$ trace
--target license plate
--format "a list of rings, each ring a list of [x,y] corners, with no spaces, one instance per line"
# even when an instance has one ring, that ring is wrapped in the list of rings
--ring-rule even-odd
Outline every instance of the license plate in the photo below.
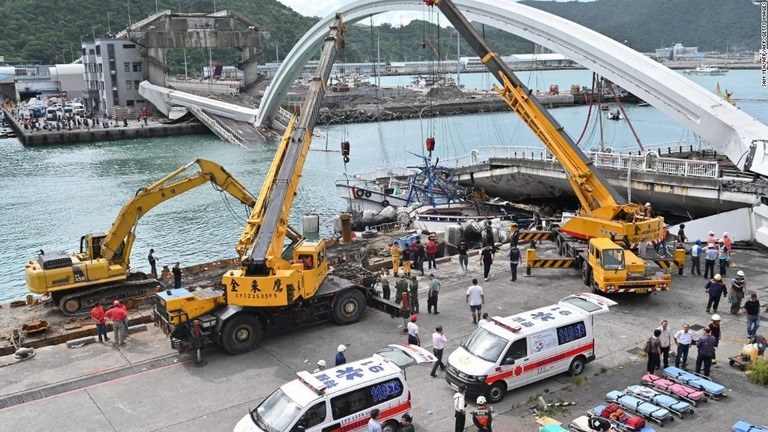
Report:
[[[453,383],[449,383],[449,386],[454,390],[458,391],[458,385],[457,385]]]
[[[647,293],[647,289],[643,288],[642,289],[638,289],[637,288],[636,293],[642,294],[646,294]]]

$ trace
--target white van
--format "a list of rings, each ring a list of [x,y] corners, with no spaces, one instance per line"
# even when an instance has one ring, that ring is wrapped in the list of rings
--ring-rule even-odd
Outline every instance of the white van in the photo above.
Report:
[[[452,388],[457,389],[460,384],[466,384],[468,396],[485,395],[490,403],[500,402],[507,391],[568,371],[575,376],[583,372],[585,364],[595,359],[592,316],[607,312],[609,307],[617,303],[596,294],[580,293],[565,297],[557,304],[506,317],[495,317],[475,330],[462,345],[448,357],[446,379]]]
[[[379,420],[384,431],[393,432],[399,430],[399,418],[411,409],[411,396],[404,369],[416,363],[431,363],[437,360],[433,354],[419,346],[391,344],[369,358],[313,373],[303,371],[297,373],[297,379],[285,384],[270,395],[256,408],[238,422],[234,432],[310,432],[333,431],[365,431],[370,417],[370,411],[377,407],[380,411]]]

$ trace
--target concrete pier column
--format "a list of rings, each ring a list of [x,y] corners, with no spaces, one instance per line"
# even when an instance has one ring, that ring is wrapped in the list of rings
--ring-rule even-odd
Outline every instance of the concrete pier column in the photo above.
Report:
[[[244,72],[244,77],[243,86],[241,91],[248,94],[254,98],[258,98],[257,84],[265,77],[257,69],[258,65],[259,47],[245,47],[241,49],[243,60],[236,66]]]
[[[166,63],[165,54],[165,48],[147,48],[147,55],[146,53],[148,71],[148,75],[150,83],[160,86],[165,86],[166,84],[165,80],[166,74],[169,69]]]

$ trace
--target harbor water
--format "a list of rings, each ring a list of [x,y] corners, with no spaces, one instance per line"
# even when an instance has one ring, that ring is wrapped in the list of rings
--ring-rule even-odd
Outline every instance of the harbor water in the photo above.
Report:
[[[138,190],[197,158],[210,159],[222,165],[257,195],[277,145],[277,141],[245,148],[222,142],[213,135],[203,135],[45,147],[25,148],[15,139],[0,139],[0,240],[0,302],[25,297],[24,264],[40,250],[73,252],[79,250],[79,239],[83,234],[107,231],[120,209]],[[301,228],[304,213],[319,214],[321,235],[331,234],[331,217],[345,210],[347,204],[337,196],[333,184],[347,173],[351,174],[388,166],[418,165],[424,150],[424,138],[434,136],[438,145],[433,157],[443,159],[465,155],[479,146],[539,146],[525,126],[511,113],[493,113],[456,117],[325,127],[318,125],[291,216],[292,225]],[[235,247],[248,212],[234,199],[206,185],[158,206],[141,219],[136,230],[137,237],[131,257],[132,268],[148,271],[147,254],[150,248],[155,248],[160,267],[179,261],[184,266],[235,256]],[[713,93],[718,83],[723,90],[732,91],[738,107],[764,123],[768,123],[768,90],[760,88],[760,71],[730,71],[727,75],[715,77],[697,76],[691,78]],[[631,106],[625,108],[643,144],[662,142],[687,145],[696,141],[693,134],[652,107]],[[546,90],[553,83],[566,93],[572,84],[591,85],[590,71],[521,72],[521,79],[532,89]],[[638,149],[627,122],[604,120],[603,147]],[[577,139],[585,128],[587,106],[553,109],[553,116]],[[601,112],[594,111],[581,143],[582,148],[600,148],[600,138],[594,117]],[[493,82],[488,74],[462,74],[460,82],[468,88],[489,89]],[[345,166],[338,150],[340,141],[351,142],[351,161]],[[381,77],[381,85],[408,85],[411,77]]]

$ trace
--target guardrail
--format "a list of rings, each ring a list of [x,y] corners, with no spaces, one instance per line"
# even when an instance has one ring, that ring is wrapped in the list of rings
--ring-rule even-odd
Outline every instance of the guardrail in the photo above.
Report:
[[[702,178],[720,178],[720,171],[718,163],[714,161],[693,160],[661,157],[656,151],[648,151],[640,155],[587,151],[586,154],[595,166],[601,168],[610,168],[640,172],[644,172]],[[545,149],[536,147],[493,147],[480,147],[474,150],[470,154],[441,161],[443,165],[453,168],[459,168],[477,165],[488,162],[490,158],[500,158],[556,162],[554,156]]]

